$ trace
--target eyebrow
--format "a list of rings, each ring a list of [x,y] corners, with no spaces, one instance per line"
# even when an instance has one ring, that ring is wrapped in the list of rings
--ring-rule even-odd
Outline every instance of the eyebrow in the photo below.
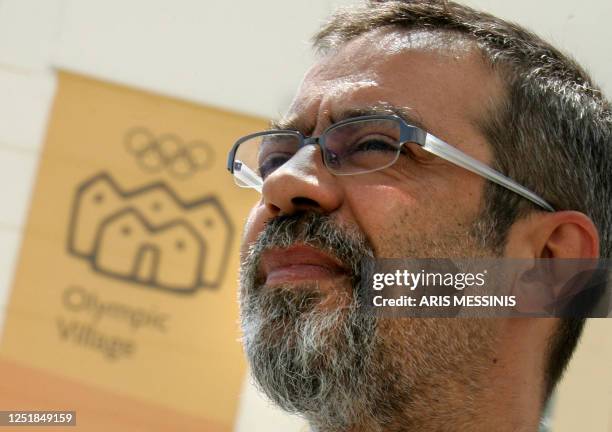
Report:
[[[364,116],[377,115],[395,115],[401,118],[409,124],[424,130],[428,130],[418,114],[414,109],[406,107],[400,107],[387,103],[383,102],[365,107],[356,107],[343,110],[330,116],[330,125],[347,119]],[[292,130],[299,131],[307,137],[315,129],[315,125],[308,123],[302,118],[298,116],[293,116],[282,120],[271,121],[270,125],[271,129],[288,130]]]
[[[298,131],[307,136],[311,134],[315,127],[315,125],[310,124],[306,123],[304,119],[297,116],[292,116],[292,117],[280,119],[281,120],[272,120],[270,123],[270,129],[285,130]]]

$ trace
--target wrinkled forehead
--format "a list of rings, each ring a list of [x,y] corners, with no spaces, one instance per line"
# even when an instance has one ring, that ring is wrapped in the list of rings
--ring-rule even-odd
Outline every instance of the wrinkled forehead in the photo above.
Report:
[[[278,124],[287,125],[306,134],[318,134],[337,119],[344,117],[342,112],[378,105],[391,106],[410,113],[430,132],[459,145],[464,141],[469,141],[464,148],[474,147],[474,154],[481,153],[475,148],[485,144],[479,127],[495,102],[503,96],[503,85],[473,41],[454,32],[406,31],[385,29],[366,33],[327,53],[307,72],[287,115]]]

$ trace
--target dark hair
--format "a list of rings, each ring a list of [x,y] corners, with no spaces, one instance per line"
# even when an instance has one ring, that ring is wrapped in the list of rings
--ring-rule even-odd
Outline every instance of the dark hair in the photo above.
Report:
[[[506,97],[497,101],[479,125],[491,146],[494,167],[537,193],[559,210],[576,210],[588,215],[593,221],[600,235],[600,257],[609,258],[612,253],[612,115],[609,103],[588,75],[577,63],[537,36],[517,25],[450,1],[434,0],[371,1],[362,7],[341,10],[314,36],[314,44],[319,51],[328,52],[363,34],[383,27],[406,31],[419,30],[447,32],[473,41],[480,50],[486,63],[496,72],[503,82]],[[534,211],[534,205],[519,196],[488,181],[484,193],[483,223],[482,233],[484,242],[498,252],[503,251],[510,227],[520,218]],[[550,396],[568,363],[581,335],[586,320],[577,318],[564,318],[549,343],[545,383],[545,397]]]

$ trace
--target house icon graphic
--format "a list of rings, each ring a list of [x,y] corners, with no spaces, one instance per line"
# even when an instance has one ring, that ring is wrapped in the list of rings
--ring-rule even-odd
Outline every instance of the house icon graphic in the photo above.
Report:
[[[214,288],[219,286],[225,273],[234,231],[231,220],[216,196],[210,195],[188,202],[180,199],[169,186],[162,182],[157,182],[131,190],[123,190],[108,173],[100,173],[80,184],[77,188],[73,202],[68,233],[68,253],[89,261],[92,269],[100,274],[177,293],[191,293],[202,288]]]

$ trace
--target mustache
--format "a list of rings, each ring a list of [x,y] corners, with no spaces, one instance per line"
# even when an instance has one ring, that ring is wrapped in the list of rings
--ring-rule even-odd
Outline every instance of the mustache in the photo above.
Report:
[[[316,248],[337,259],[348,269],[353,280],[357,281],[361,272],[361,262],[364,257],[374,258],[373,249],[363,232],[355,226],[341,225],[332,216],[313,211],[302,211],[287,215],[281,215],[269,220],[262,231],[251,245],[243,259],[244,276],[255,278],[262,254],[268,248],[287,248],[297,243],[304,244]]]

